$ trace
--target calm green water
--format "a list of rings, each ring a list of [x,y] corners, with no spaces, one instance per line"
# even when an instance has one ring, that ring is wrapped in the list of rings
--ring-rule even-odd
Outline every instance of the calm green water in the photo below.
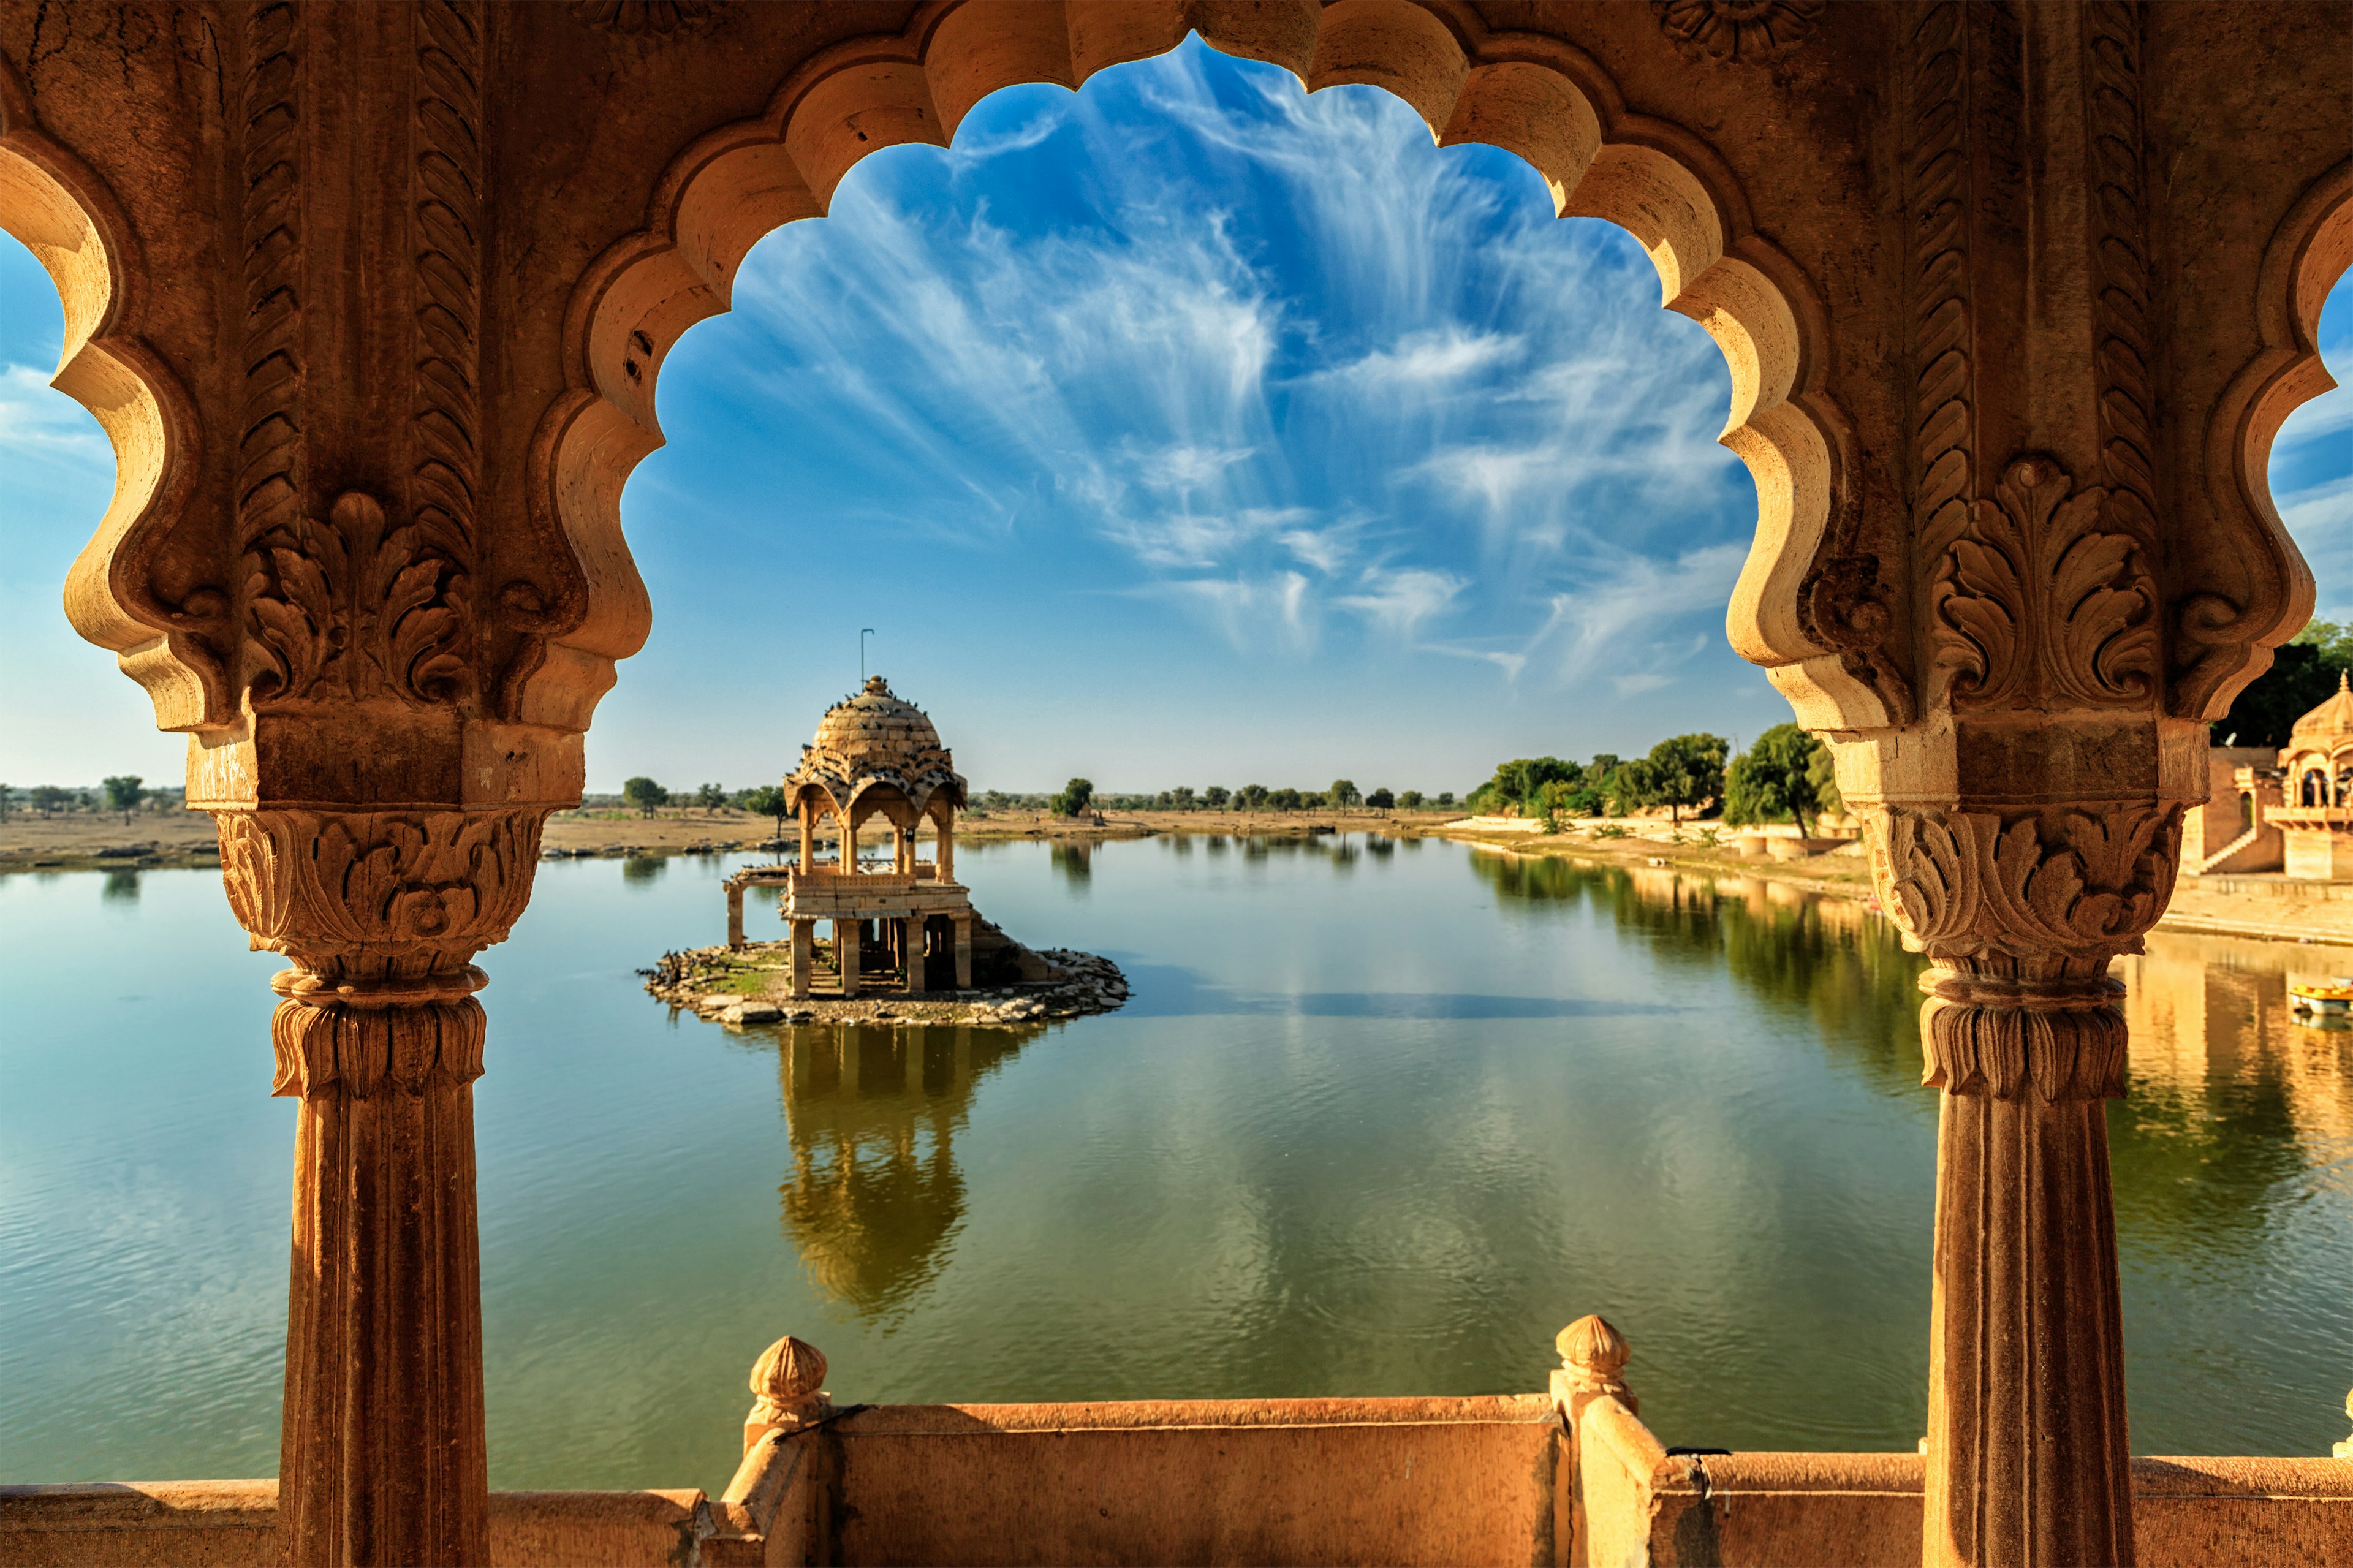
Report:
[[[1910,1448],[1923,1426],[1936,1098],[1917,1086],[1915,965],[1881,921],[1773,889],[1475,856],[1455,844],[1158,838],[1071,851],[1029,843],[959,849],[978,905],[1027,941],[1112,952],[1135,982],[1126,1011],[1020,1037],[978,1030],[725,1032],[654,1004],[630,971],[662,950],[723,935],[722,860],[549,863],[515,939],[489,954],[491,1037],[477,1112],[492,1479],[498,1487],[720,1485],[732,1465],[752,1358],[787,1330],[822,1348],[840,1401],[1482,1393],[1541,1389],[1560,1325],[1600,1310],[1633,1341],[1632,1383],[1666,1442],[1739,1447]],[[275,1471],[293,1108],[268,1097],[270,954],[248,954],[209,872],[0,878],[0,981],[9,1003],[0,1101],[0,1479],[55,1480],[261,1475]],[[2353,1038],[2286,1022],[2284,968],[2353,969],[2353,954],[2160,938],[2132,962],[2136,1085],[2112,1113],[2137,1448],[2147,1452],[2327,1453],[2353,1360]]]

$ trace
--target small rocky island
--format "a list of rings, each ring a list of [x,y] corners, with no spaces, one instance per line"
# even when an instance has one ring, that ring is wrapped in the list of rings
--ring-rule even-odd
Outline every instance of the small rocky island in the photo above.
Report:
[[[1127,980],[1109,959],[1067,950],[1033,951],[981,917],[954,876],[955,816],[966,803],[966,786],[929,719],[876,677],[826,713],[783,789],[799,825],[799,854],[791,865],[744,868],[727,879],[728,943],[669,953],[645,973],[649,993],[702,1016],[731,1024],[892,1022],[1012,1026],[1113,1010],[1127,998]],[[743,905],[747,889],[781,888],[778,910],[791,934],[785,941],[754,943],[744,937]],[[890,827],[889,859],[868,866],[858,854],[859,829],[879,816]],[[828,816],[835,823],[836,851],[829,861],[818,858],[818,823]],[[919,837],[930,827],[934,858],[919,858]],[[820,948],[815,932],[826,921],[830,940]]]

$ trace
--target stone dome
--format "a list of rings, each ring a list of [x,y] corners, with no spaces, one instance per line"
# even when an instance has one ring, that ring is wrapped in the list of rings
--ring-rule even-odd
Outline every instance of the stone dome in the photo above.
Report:
[[[944,751],[936,729],[923,711],[892,693],[883,676],[870,677],[863,689],[828,710],[817,728],[812,749],[830,752],[847,760],[884,763],[905,763],[925,753]]]
[[[2349,690],[2347,674],[2341,670],[2338,689],[2322,703],[2297,720],[2293,726],[2292,737],[2316,737],[2353,733],[2353,690]]]
[[[847,809],[875,786],[888,786],[904,795],[919,816],[943,795],[950,805],[961,807],[965,801],[965,781],[954,771],[952,754],[942,743],[936,729],[922,710],[893,694],[883,677],[874,676],[858,691],[828,710],[819,721],[813,742],[806,747],[799,767],[784,781],[789,793],[821,788],[838,809]]]

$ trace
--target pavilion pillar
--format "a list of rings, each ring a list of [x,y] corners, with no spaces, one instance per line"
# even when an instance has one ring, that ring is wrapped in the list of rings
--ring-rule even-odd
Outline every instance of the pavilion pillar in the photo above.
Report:
[[[937,832],[935,856],[938,880],[944,882],[955,881],[955,840],[951,816],[944,811],[937,819]]]
[[[973,983],[973,916],[967,912],[954,917],[955,984],[959,991],[970,989]]]
[[[743,884],[731,879],[726,886],[727,911],[727,942],[731,950],[741,950],[745,944],[744,920],[744,888]]]
[[[815,839],[813,813],[806,799],[800,804],[798,818],[799,842],[799,868],[805,873],[813,871],[815,864]]]
[[[814,964],[814,920],[796,919],[790,922],[790,947],[789,973],[790,994],[795,1000],[806,1000],[810,996]]]
[[[911,916],[898,922],[902,962],[903,966],[902,991],[912,994],[923,990],[925,954],[928,940],[926,921],[920,917]]]
[[[860,988],[862,937],[862,922],[855,919],[837,918],[833,921],[834,940],[841,995],[845,998],[853,997]]]

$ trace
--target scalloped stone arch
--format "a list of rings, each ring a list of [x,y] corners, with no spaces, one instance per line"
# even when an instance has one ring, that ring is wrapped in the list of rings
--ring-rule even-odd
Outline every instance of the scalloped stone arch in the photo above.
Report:
[[[756,241],[786,222],[823,216],[842,178],[868,153],[912,142],[947,146],[963,117],[989,91],[1039,81],[1075,89],[1099,69],[1166,53],[1193,30],[1223,53],[1284,66],[1311,91],[1339,84],[1379,85],[1413,107],[1440,145],[1479,142],[1515,153],[1543,178],[1557,215],[1606,218],[1632,234],[1659,271],[1663,306],[1694,320],[1720,346],[1733,376],[1730,416],[1721,437],[1756,479],[1759,511],[1752,546],[1732,596],[1726,626],[1736,650],[1766,668],[1810,729],[1876,729],[1909,719],[1907,693],[1861,679],[1807,627],[1801,604],[1854,462],[1850,427],[1823,390],[1825,309],[1793,261],[1759,234],[1731,172],[1707,144],[1676,125],[1628,112],[1614,86],[1589,56],[1555,38],[1488,29],[1471,12],[1395,0],[1340,0],[1319,12],[1215,0],[1151,6],[946,0],[920,13],[902,34],[853,38],[813,57],[784,81],[763,115],[702,136],[671,162],[651,201],[647,226],[612,246],[587,268],[571,296],[564,330],[567,389],[545,416],[532,446],[531,499],[540,526],[570,539],[587,577],[584,621],[556,641],[521,711],[530,721],[584,729],[619,658],[643,643],[650,611],[619,528],[620,492],[635,465],[661,444],[655,392],[664,356],[688,327],[727,309],[740,262]]]
[[[149,693],[161,730],[196,729],[218,711],[226,693],[220,669],[199,637],[226,624],[227,603],[206,595],[174,607],[158,603],[148,587],[147,556],[186,505],[195,484],[199,442],[193,405],[174,374],[138,333],[143,274],[131,225],[102,183],[83,163],[37,128],[30,98],[9,66],[0,62],[0,226],[32,252],[58,290],[63,311],[62,352],[50,384],[89,411],[107,436],[115,461],[115,481],[107,508],[70,571],[63,595],[67,616],[81,637],[116,653],[121,668]]]
[[[2313,615],[2316,590],[2309,567],[2278,516],[2269,480],[2270,458],[2276,435],[2294,409],[2337,386],[2318,352],[2316,323],[2337,282],[2353,267],[2353,159],[2348,159],[2310,185],[2282,221],[2264,252],[2253,304],[2262,345],[2230,381],[2209,420],[2205,468],[2212,507],[2235,536],[2269,553],[2272,573],[2255,579],[2288,584],[2286,592],[2238,610],[2216,595],[2192,595],[2179,611],[2185,644],[2208,649],[2176,680],[2175,710],[2188,717],[2220,720],[2241,690],[2269,668],[2273,648],[2299,630]]]

